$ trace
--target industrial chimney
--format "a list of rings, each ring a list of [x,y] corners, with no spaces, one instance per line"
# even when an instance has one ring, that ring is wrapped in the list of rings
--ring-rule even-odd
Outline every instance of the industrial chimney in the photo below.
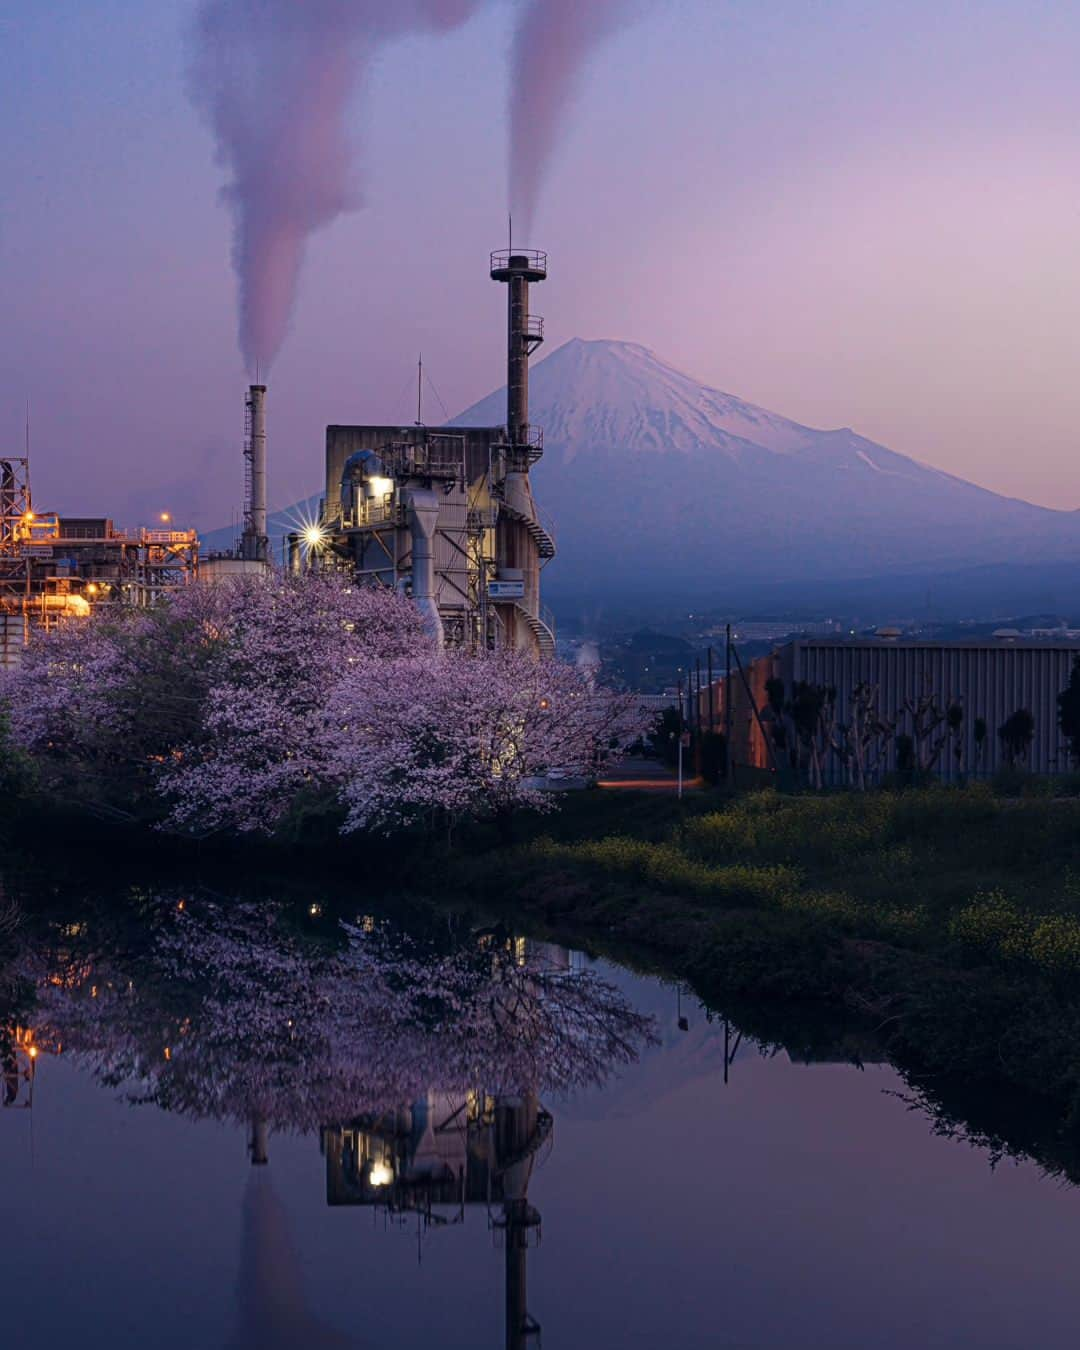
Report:
[[[529,357],[543,339],[543,319],[529,314],[529,283],[545,281],[547,274],[547,255],[543,251],[503,250],[491,254],[491,278],[508,286],[507,436],[512,453],[527,464],[541,448],[539,431],[530,428],[528,406]]]
[[[246,402],[245,473],[245,499],[243,533],[241,539],[241,555],[244,560],[265,563],[269,561],[269,546],[267,530],[266,389],[265,385],[251,385]]]

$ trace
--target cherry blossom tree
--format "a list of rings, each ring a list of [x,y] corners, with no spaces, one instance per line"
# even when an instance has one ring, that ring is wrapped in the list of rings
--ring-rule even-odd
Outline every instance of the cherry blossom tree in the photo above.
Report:
[[[329,721],[338,733],[333,753],[342,798],[348,810],[344,830],[385,829],[411,824],[435,814],[450,821],[468,817],[506,822],[521,806],[546,811],[556,804],[543,779],[553,768],[588,779],[642,735],[646,725],[633,697],[594,689],[586,674],[557,661],[537,662],[523,652],[500,652],[480,657],[450,652],[437,657],[408,657],[384,666],[375,680],[365,671],[346,672],[333,692],[328,707]]]
[[[274,833],[291,810],[308,801],[344,814],[346,832],[485,818],[506,826],[518,808],[549,809],[555,802],[541,780],[552,769],[589,779],[646,728],[632,698],[596,689],[587,672],[513,651],[478,655],[434,651],[415,606],[392,590],[359,587],[332,573],[240,578],[224,585],[187,588],[154,610],[107,609],[36,636],[22,664],[0,690],[0,714],[9,716],[12,744],[32,757],[46,789],[161,817],[174,830]]]
[[[223,640],[229,598],[210,588],[191,587],[168,604],[150,610],[116,606],[99,609],[92,620],[67,621],[48,631],[36,632],[20,663],[0,681],[0,710],[7,716],[13,745],[31,756],[45,788],[77,796],[135,804],[152,793],[159,767],[175,748],[199,734],[204,701],[210,685],[214,655]]]
[[[357,587],[332,574],[310,573],[301,577],[279,576],[238,587],[229,596],[229,636],[217,655],[203,709],[200,734],[162,769],[158,785],[171,801],[171,823],[203,830],[272,831],[302,792],[332,788],[336,782],[326,712],[327,701],[339,680],[351,673],[361,680],[378,681],[390,662],[431,650],[416,608],[392,590]]]

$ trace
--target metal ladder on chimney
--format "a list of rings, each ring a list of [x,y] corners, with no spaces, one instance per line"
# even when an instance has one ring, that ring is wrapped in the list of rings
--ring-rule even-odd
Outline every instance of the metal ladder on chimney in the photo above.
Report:
[[[243,530],[247,532],[253,530],[252,511],[253,471],[254,453],[252,419],[252,405],[249,397],[245,402],[245,419],[243,455],[244,467]]]

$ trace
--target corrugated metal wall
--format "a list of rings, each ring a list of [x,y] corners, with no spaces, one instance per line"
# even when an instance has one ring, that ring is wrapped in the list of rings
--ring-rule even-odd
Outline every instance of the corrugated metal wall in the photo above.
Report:
[[[462,493],[441,499],[434,545],[437,599],[440,608],[464,609],[468,601],[468,544],[466,498]]]
[[[959,761],[953,754],[951,744],[943,751],[937,768],[943,777],[954,778],[976,772],[975,721],[982,717],[988,726],[978,773],[992,773],[1006,761],[997,730],[1015,710],[1026,709],[1034,716],[1034,739],[1024,767],[1036,773],[1064,772],[1069,768],[1068,755],[1057,724],[1057,695],[1066,687],[1079,646],[927,644],[908,642],[835,643],[802,640],[787,645],[778,652],[780,672],[787,687],[800,680],[837,690],[837,720],[842,723],[849,719],[851,694],[860,683],[877,687],[879,712],[887,719],[897,721],[898,732],[912,734],[912,718],[903,708],[929,690],[942,707],[955,700],[964,710]],[[895,768],[895,745],[887,757],[887,769]],[[832,765],[834,778],[840,766]]]

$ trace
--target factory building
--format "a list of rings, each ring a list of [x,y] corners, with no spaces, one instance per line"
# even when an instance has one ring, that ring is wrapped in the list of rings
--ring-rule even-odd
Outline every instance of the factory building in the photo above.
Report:
[[[769,681],[780,681],[787,700],[801,683],[829,692],[830,710],[819,735],[824,752],[824,782],[838,785],[852,782],[851,754],[845,754],[845,733],[861,716],[859,702],[888,728],[872,742],[866,765],[869,781],[878,781],[902,767],[906,743],[914,742],[936,777],[949,782],[993,775],[1010,763],[1036,774],[1064,773],[1070,769],[1068,750],[1058,725],[1058,695],[1067,687],[1074,662],[1080,655],[1080,641],[1035,641],[1006,633],[997,638],[951,642],[899,638],[885,634],[871,639],[798,639],[724,677],[696,691],[691,712],[700,727],[731,735],[731,760],[738,780],[740,768],[782,776],[790,769],[791,729],[786,750],[778,746],[776,709],[770,704]],[[998,732],[1020,710],[1030,714],[1034,725],[1030,742],[1018,755]]]
[[[289,537],[290,566],[297,571],[306,565],[344,571],[362,582],[396,588],[414,599],[438,644],[472,651],[507,647],[550,658],[555,652],[554,624],[540,602],[540,573],[556,551],[552,534],[542,521],[531,492],[530,470],[543,452],[542,432],[528,422],[529,357],[543,340],[543,320],[529,312],[530,286],[547,278],[546,253],[505,250],[491,255],[490,277],[508,288],[507,425],[477,428],[373,425],[330,425],[326,429],[324,494],[318,521]]]
[[[94,608],[105,605],[151,606],[166,593],[195,579],[198,569],[198,539],[195,531],[174,529],[166,514],[155,528],[120,529],[110,518],[61,516],[33,511],[28,457],[0,459],[0,667],[15,664],[34,627],[47,629],[63,619],[87,617]]]

